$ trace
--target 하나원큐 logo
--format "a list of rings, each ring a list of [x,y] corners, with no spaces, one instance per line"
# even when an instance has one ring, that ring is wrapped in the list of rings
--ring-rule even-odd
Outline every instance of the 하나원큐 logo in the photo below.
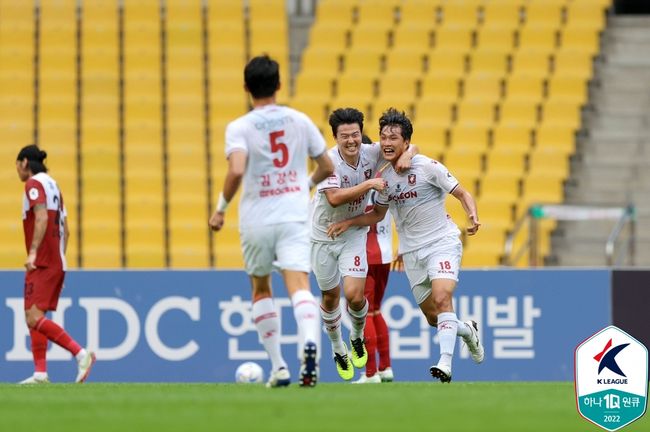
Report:
[[[648,385],[648,352],[645,346],[633,337],[615,326],[609,326],[590,337],[578,346],[575,351],[575,384],[577,408],[581,416],[606,430],[614,431],[622,428],[643,416],[646,410]]]

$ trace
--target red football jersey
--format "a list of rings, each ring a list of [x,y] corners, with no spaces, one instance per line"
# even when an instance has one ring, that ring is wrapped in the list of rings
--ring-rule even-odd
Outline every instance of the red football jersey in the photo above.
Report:
[[[64,254],[64,224],[66,213],[63,201],[63,197],[54,179],[45,173],[38,173],[26,181],[23,202],[23,223],[26,249],[28,254],[33,239],[35,220],[34,206],[41,203],[47,207],[48,219],[46,233],[37,251],[35,265],[39,267],[66,270],[66,262]]]

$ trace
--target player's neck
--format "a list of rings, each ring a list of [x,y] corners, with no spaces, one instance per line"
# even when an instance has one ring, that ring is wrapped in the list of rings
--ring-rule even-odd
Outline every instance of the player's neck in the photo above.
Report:
[[[269,97],[256,99],[257,98],[252,99],[253,108],[260,108],[268,105],[272,105],[276,104],[276,99],[275,95]]]

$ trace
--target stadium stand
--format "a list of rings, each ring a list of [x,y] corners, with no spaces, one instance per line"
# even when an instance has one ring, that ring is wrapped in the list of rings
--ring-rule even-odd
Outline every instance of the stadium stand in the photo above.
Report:
[[[394,104],[412,116],[416,130],[413,139],[424,153],[442,160],[476,195],[484,228],[479,236],[465,239],[464,266],[498,265],[505,236],[530,203],[564,201],[564,183],[569,177],[569,157],[576,151],[575,134],[583,127],[582,109],[589,101],[588,83],[593,76],[593,59],[599,52],[609,1],[561,0],[380,0],[322,0],[318,3],[306,48],[300,53],[290,53],[290,28],[284,0],[210,1],[146,0],[78,2],[74,0],[36,3],[0,0],[0,137],[5,158],[13,157],[20,146],[35,141],[48,151],[52,172],[64,191],[73,234],[67,257],[71,265],[89,268],[195,268],[200,267],[241,268],[236,205],[229,211],[227,228],[217,236],[209,235],[205,223],[224,175],[223,138],[226,123],[248,110],[241,72],[247,58],[265,51],[281,61],[283,82],[280,100],[308,113],[328,137],[327,114],[339,105],[353,105],[366,111],[371,134],[382,111]],[[17,268],[22,264],[21,222],[3,211],[0,267]],[[12,173],[1,171],[7,186],[0,194],[3,208],[19,207],[20,186]],[[452,201],[449,210],[462,227],[466,220]],[[549,254],[551,224],[544,229],[543,252]],[[291,61],[301,59],[296,77],[290,77]]]

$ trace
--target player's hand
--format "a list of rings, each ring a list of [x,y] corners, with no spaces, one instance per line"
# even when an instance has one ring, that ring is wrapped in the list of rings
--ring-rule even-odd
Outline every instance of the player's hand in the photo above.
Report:
[[[469,216],[469,219],[471,223],[471,225],[467,227],[467,234],[471,236],[471,235],[475,235],[479,229],[481,225],[478,219],[478,216],[473,214]]]
[[[25,267],[28,272],[31,271],[36,270],[35,259],[36,261],[36,253],[34,252],[30,252],[24,264]]]
[[[209,221],[209,225],[212,231],[219,231],[223,226],[224,225],[225,213],[216,211],[215,212],[212,216]]]
[[[405,172],[409,170],[411,168],[412,158],[413,156],[410,151],[405,151],[400,157],[395,165],[395,171],[400,174]]]
[[[404,266],[402,254],[398,254],[394,259],[392,263],[391,264],[391,270],[396,271],[400,271],[400,272],[404,271]]]
[[[374,178],[372,179],[366,180],[371,187],[373,189],[379,192],[383,191],[386,186],[386,181],[382,178]]]
[[[330,225],[328,228],[327,235],[333,239],[334,239],[344,233],[350,227],[350,223],[347,221],[342,221]]]

